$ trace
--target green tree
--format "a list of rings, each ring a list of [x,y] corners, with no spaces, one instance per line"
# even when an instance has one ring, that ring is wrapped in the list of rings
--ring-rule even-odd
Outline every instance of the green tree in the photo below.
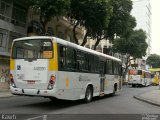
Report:
[[[131,34],[123,36],[122,36],[119,38],[115,40],[114,41],[113,47],[113,51],[121,54],[126,56],[127,57],[126,68],[124,73],[125,75],[128,69],[131,58],[130,60],[131,55],[134,59],[139,58],[141,58],[146,55],[146,50],[148,46],[145,40],[146,40],[146,34],[143,30],[139,29],[141,30],[135,30],[129,33]]]
[[[113,10],[112,15],[110,18],[109,23],[107,28],[105,28],[104,33],[101,35],[103,35],[105,39],[109,39],[109,40],[113,41],[115,33],[117,36],[121,36],[127,33],[129,33],[129,31],[133,31],[132,30],[136,25],[136,21],[134,17],[130,15],[130,13],[132,9],[132,1],[130,0],[111,0],[110,2],[110,6],[111,5]],[[98,39],[97,40],[95,44],[95,48],[93,49],[96,49],[96,47],[99,43],[101,39]],[[100,38],[104,38],[99,36],[102,36],[98,34],[97,37],[98,38],[98,37]]]
[[[82,1],[76,0],[71,0],[70,10],[68,16],[69,16],[71,20],[73,25],[74,25],[73,30],[74,37],[76,45],[77,43],[78,45],[78,40],[76,34],[76,29],[78,26],[79,25],[82,27],[84,27],[86,31],[83,41],[81,45],[83,46],[85,45],[87,41],[87,37],[89,36],[93,38],[95,37],[95,33],[98,31],[100,34],[108,25],[109,21],[112,10],[112,9],[109,5],[109,0],[80,0]]]
[[[147,64],[152,66],[154,68],[160,68],[160,55],[155,54],[151,54],[147,59],[146,62]]]
[[[47,33],[46,32],[46,28],[45,30],[46,25],[52,18],[60,16],[65,16],[67,13],[68,8],[70,4],[70,0],[28,0],[27,2],[29,6],[33,9],[36,14],[40,15],[40,23],[42,24],[43,28],[43,34]]]

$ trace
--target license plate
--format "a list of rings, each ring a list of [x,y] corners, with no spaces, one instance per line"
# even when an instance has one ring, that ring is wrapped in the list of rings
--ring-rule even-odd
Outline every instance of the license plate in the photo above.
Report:
[[[31,80],[27,81],[27,84],[35,84],[35,81],[34,80]]]

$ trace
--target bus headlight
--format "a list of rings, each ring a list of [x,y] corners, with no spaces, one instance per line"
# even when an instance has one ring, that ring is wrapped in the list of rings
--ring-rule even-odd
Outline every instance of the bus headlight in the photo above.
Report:
[[[51,75],[47,89],[51,90],[51,88],[52,90],[55,84],[56,79],[55,75]]]
[[[14,81],[13,76],[14,75],[10,74],[10,85],[15,88],[16,88],[16,85]]]

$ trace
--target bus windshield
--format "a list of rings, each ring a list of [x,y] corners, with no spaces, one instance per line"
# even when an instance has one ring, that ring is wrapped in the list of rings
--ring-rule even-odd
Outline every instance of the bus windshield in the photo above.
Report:
[[[138,70],[134,69],[133,70],[129,70],[129,74],[132,75],[142,75],[142,70]]]
[[[39,40],[27,40],[15,41],[13,45],[12,54],[12,58],[15,59],[48,59],[53,57],[53,48],[52,43],[50,39],[43,39]]]

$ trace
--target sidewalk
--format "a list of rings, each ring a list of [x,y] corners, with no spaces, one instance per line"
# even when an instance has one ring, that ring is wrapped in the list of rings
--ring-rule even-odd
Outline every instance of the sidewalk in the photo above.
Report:
[[[144,102],[145,102],[158,106],[160,106],[160,90],[152,90],[152,91],[144,93],[139,95],[133,96],[135,98]]]
[[[4,89],[0,90],[0,98],[2,98],[14,96],[14,95],[11,94],[10,89]]]

